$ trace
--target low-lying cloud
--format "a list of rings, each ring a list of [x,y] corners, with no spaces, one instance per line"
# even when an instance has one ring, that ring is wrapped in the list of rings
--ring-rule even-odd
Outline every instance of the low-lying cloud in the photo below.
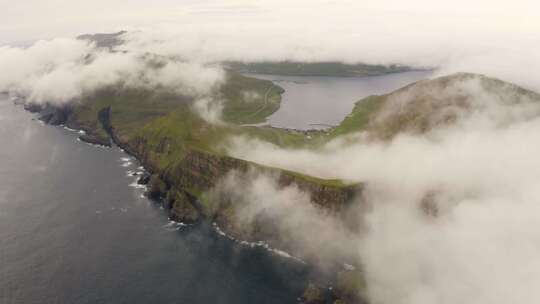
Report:
[[[540,292],[536,285],[540,280],[540,181],[539,104],[525,100],[517,104],[506,104],[507,94],[491,95],[473,81],[447,90],[449,96],[461,91],[471,96],[474,103],[466,107],[427,107],[441,115],[430,119],[432,129],[421,134],[412,128],[382,141],[363,133],[337,139],[317,151],[289,150],[243,138],[236,139],[229,152],[237,157],[322,177],[367,182],[365,197],[372,207],[371,212],[357,215],[366,225],[367,232],[353,235],[344,234],[341,226],[309,206],[309,198],[295,188],[280,189],[271,178],[262,176],[232,177],[223,184],[232,195],[252,205],[242,215],[247,222],[264,210],[279,221],[282,233],[292,235],[300,246],[315,250],[338,243],[337,251],[356,252],[367,279],[370,299],[374,303],[419,304],[444,303],[539,303]],[[129,88],[168,89],[193,96],[197,101],[193,106],[208,121],[219,122],[220,103],[207,95],[225,79],[221,68],[207,64],[225,60],[255,61],[274,60],[361,62],[375,64],[401,64],[419,67],[439,67],[438,75],[460,72],[477,72],[540,90],[540,28],[538,3],[526,0],[508,2],[460,0],[446,3],[422,0],[365,2],[355,1],[251,1],[190,3],[183,7],[168,1],[148,4],[126,0],[115,4],[101,0],[83,3],[71,1],[58,5],[33,0],[24,4],[6,3],[0,13],[4,24],[0,28],[1,41],[53,36],[40,27],[68,36],[77,34],[64,29],[90,32],[98,28],[103,31],[130,30],[124,37],[127,43],[113,52],[98,49],[91,43],[73,39],[43,40],[25,49],[0,46],[0,90],[24,96],[31,102],[61,104],[72,102],[97,89],[113,85]],[[412,109],[406,94],[395,98],[379,118],[379,126],[392,120],[398,109]],[[436,206],[436,217],[428,216],[418,208],[427,199]],[[323,242],[309,242],[313,237],[312,227],[321,228]],[[439,124],[448,114],[456,118],[455,124]],[[109,9],[106,18],[98,18],[106,5]],[[440,101],[443,97],[434,95],[431,100]]]
[[[72,39],[56,39],[49,41],[40,41],[27,48],[0,47],[0,70],[10,72],[0,74],[0,90],[25,97],[27,101],[34,103],[40,103],[63,104],[80,99],[83,95],[92,93],[98,89],[110,86],[115,86],[119,88],[139,88],[153,90],[163,89],[183,95],[192,96],[205,96],[210,94],[218,85],[224,81],[224,71],[218,66],[209,66],[191,62],[181,61],[141,52],[110,52],[104,49],[97,48],[91,42]]]
[[[326,178],[340,178],[367,183],[365,197],[372,211],[358,214],[358,220],[365,224],[367,232],[357,236],[358,257],[368,282],[369,297],[373,303],[515,303],[536,303],[540,298],[535,282],[540,281],[540,264],[537,258],[540,254],[540,190],[540,145],[537,138],[540,133],[540,102],[527,99],[508,105],[508,99],[482,90],[474,80],[449,88],[448,94],[454,95],[462,89],[473,97],[474,107],[452,124],[437,126],[423,134],[403,132],[387,140],[374,140],[364,134],[354,134],[347,139],[339,138],[318,151],[298,150],[285,150],[268,144],[238,138],[229,151],[235,156],[271,166],[286,168]],[[423,208],[427,199],[436,211],[429,216]],[[313,238],[313,232],[306,228],[306,234],[298,238]],[[393,101],[404,106],[414,98]]]
[[[217,125],[224,124],[222,118],[223,102],[221,99],[214,97],[204,97],[198,99],[193,103],[192,107],[193,111],[199,115],[202,119],[211,124]]]
[[[331,214],[325,209],[310,203],[310,195],[300,189],[294,184],[284,187],[279,185],[278,177],[267,172],[263,173],[255,170],[242,173],[233,170],[211,190],[211,194],[219,201],[229,201],[234,202],[234,223],[240,231],[258,230],[257,235],[265,234],[271,240],[279,237],[278,249],[284,249],[295,256],[313,263],[322,269],[334,268],[338,265],[347,262],[356,264],[358,261],[357,256],[358,236],[353,229],[347,226],[347,223]]]
[[[440,67],[443,74],[460,71],[482,73],[518,83],[533,88],[540,89],[540,56],[538,52],[540,27],[538,3],[532,0],[500,1],[473,1],[458,0],[448,3],[420,0],[402,2],[391,0],[372,2],[348,0],[333,1],[317,0],[286,1],[282,0],[263,0],[259,1],[241,0],[184,1],[180,4],[166,0],[159,0],[148,3],[132,0],[122,0],[111,3],[100,0],[88,3],[59,0],[63,4],[51,6],[36,0],[29,0],[16,5],[6,4],[0,12],[4,24],[0,29],[0,41],[12,41],[42,38],[74,36],[81,33],[114,32],[123,29],[128,30],[126,49],[201,61],[239,60],[244,61],[277,60],[358,62],[387,64],[394,63],[416,66]],[[101,13],[104,6],[108,8],[106,16]],[[49,20],[63,20],[53,24]]]

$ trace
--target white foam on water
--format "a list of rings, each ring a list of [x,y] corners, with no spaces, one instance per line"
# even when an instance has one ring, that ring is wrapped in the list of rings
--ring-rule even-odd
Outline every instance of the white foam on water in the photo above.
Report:
[[[64,125],[62,125],[63,128],[68,131],[73,132],[78,132],[78,130],[70,128]]]
[[[226,237],[234,241],[236,241],[237,240],[233,237],[228,235],[223,231],[221,229],[214,221],[212,224],[216,232],[222,236]]]
[[[102,145],[89,143],[81,140],[80,138],[75,139],[79,142],[83,143],[87,145],[93,146],[94,147],[107,149],[110,148],[110,147]]]
[[[282,256],[282,257],[292,259],[304,264],[306,264],[304,261],[297,257],[293,256],[290,254],[282,250],[269,248],[268,250],[269,250],[275,254]]]
[[[129,177],[136,177],[142,175],[143,172],[142,171],[134,170],[129,170],[127,171],[126,172],[126,176]]]
[[[176,231],[188,226],[190,226],[189,225],[182,222],[179,222],[171,220],[168,223],[163,226],[162,226],[165,230],[170,231]]]
[[[213,222],[212,224],[216,232],[221,235],[241,245],[246,246],[251,248],[260,247],[270,252],[285,258],[291,259],[306,265],[306,262],[299,258],[294,256],[289,253],[285,251],[270,247],[270,245],[263,241],[252,242],[244,241],[240,241],[233,237],[225,233],[217,224],[218,223]]]
[[[352,271],[356,270],[356,267],[350,264],[344,263],[343,266],[344,269],[348,271]]]
[[[131,183],[129,185],[130,187],[138,189],[146,189],[146,185],[142,185],[137,183],[137,179],[135,180]]]

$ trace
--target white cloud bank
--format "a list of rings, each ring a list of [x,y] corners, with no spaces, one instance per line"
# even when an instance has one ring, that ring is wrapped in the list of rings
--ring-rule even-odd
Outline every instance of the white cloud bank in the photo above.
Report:
[[[222,78],[221,72],[197,63],[225,59],[248,60],[333,60],[349,62],[390,63],[441,67],[441,74],[459,71],[483,73],[540,90],[540,8],[537,1],[410,1],[203,1],[151,1],[48,1],[29,0],[0,3],[0,41],[6,41],[73,35],[83,32],[111,32],[119,29],[138,30],[128,34],[130,54],[100,52],[84,42],[64,39],[41,42],[28,49],[0,48],[0,89],[28,94],[33,101],[66,102],[90,90],[118,82],[128,85],[168,86],[201,94]],[[284,151],[271,146],[243,142],[242,149],[232,151],[235,155],[273,166],[280,166],[324,177],[337,177],[369,183],[368,197],[374,209],[365,219],[370,232],[358,241],[358,256],[364,262],[372,302],[405,304],[458,303],[539,303],[540,293],[537,284],[540,280],[540,209],[540,121],[529,114],[539,112],[538,106],[525,103],[509,114],[497,98],[474,91],[477,98],[488,102],[463,119],[457,126],[435,130],[426,136],[401,135],[388,142],[361,142],[352,146],[336,141],[322,151]],[[153,72],[148,72],[149,61],[142,58],[145,51],[185,59],[189,61],[172,61]],[[438,218],[427,218],[418,211],[418,203],[429,193],[440,209]],[[272,191],[272,183],[253,188]],[[199,106],[208,108],[210,103],[200,102]]]
[[[441,75],[459,71],[481,73],[511,81],[531,88],[540,89],[540,54],[536,50],[540,48],[540,7],[537,2],[524,0],[512,2],[492,1],[456,1],[447,4],[436,1],[415,0],[406,2],[394,1],[367,2],[361,1],[263,1],[244,3],[246,8],[240,9],[235,5],[220,1],[183,7],[183,19],[138,27],[141,31],[134,31],[128,35],[131,42],[127,49],[144,49],[161,54],[182,56],[194,60],[237,60],[250,61],[267,60],[336,61],[390,64],[394,63],[428,67],[441,67]]]
[[[86,93],[91,93],[98,89],[113,85],[126,88],[142,88],[155,89],[164,88],[184,95],[197,96],[206,96],[219,84],[224,80],[224,74],[220,67],[210,67],[195,63],[168,59],[153,55],[140,52],[109,52],[105,50],[96,48],[93,44],[75,39],[55,39],[50,41],[40,41],[28,48],[0,47],[0,71],[10,71],[0,74],[0,90],[25,96],[28,102],[62,104],[76,100]]]
[[[285,187],[279,186],[278,177],[253,170],[244,173],[232,171],[211,190],[210,194],[222,202],[228,200],[234,203],[234,211],[235,217],[232,223],[241,231],[258,230],[257,235],[268,233],[270,238],[279,236],[279,246],[283,246],[291,254],[315,264],[321,269],[335,269],[336,263],[356,262],[358,237],[348,229],[346,223],[332,216],[325,210],[311,204],[309,194],[302,191],[294,184]],[[315,231],[317,236],[312,235]]]
[[[458,0],[450,2],[418,0],[406,1],[385,0],[381,1],[269,0],[235,0],[181,1],[160,0],[149,2],[130,0],[106,1],[100,0],[89,2],[58,0],[51,2],[27,0],[21,2],[0,4],[0,40],[8,41],[76,35],[80,33],[109,32],[126,29],[140,32],[130,34],[132,42],[129,48],[133,50],[148,50],[159,54],[172,55],[201,61],[228,59],[245,60],[334,60],[350,62],[383,63],[398,63],[419,66],[440,66],[443,73],[459,71],[483,73],[540,90],[540,53],[536,51],[540,48],[540,6],[537,1],[527,0],[505,1],[474,1]]]
[[[459,303],[483,304],[494,303],[537,303],[540,299],[540,292],[536,286],[540,279],[540,160],[540,141],[540,103],[524,98],[509,111],[508,99],[485,92],[472,80],[448,89],[448,93],[463,92],[474,97],[473,110],[451,126],[437,128],[424,135],[401,134],[388,141],[367,141],[357,134],[355,144],[338,139],[319,151],[285,150],[269,145],[240,139],[230,150],[233,155],[271,166],[283,167],[327,178],[341,178],[368,183],[366,197],[373,210],[357,217],[359,221],[365,221],[367,233],[356,238],[359,261],[363,262],[371,302],[404,304]],[[437,217],[427,216],[420,208],[427,197],[437,206]],[[303,238],[313,238],[318,231],[306,229]],[[408,101],[396,99],[392,104],[402,106]]]

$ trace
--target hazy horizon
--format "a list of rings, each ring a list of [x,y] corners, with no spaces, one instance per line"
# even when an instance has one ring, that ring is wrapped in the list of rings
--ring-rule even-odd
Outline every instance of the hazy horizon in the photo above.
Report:
[[[17,3],[0,2],[0,44],[24,45],[36,40],[30,47],[0,46],[0,92],[36,114],[43,121],[80,130],[79,140],[106,146],[120,146],[142,162],[134,185],[148,184],[146,195],[159,198],[173,220],[208,224],[221,235],[228,232],[232,240],[263,248],[329,273],[338,265],[337,279],[319,287],[325,292],[334,293],[327,285],[345,283],[355,296],[377,304],[447,304],[538,303],[540,292],[536,285],[540,280],[540,189],[540,143],[540,62],[540,3],[531,0],[438,2],[423,0],[401,1],[249,0],[219,1],[128,0],[108,1],[29,0]],[[285,61],[358,63],[436,68],[434,72],[408,78],[401,68],[355,67],[352,74],[363,76],[346,78],[332,67],[321,73],[306,71],[305,65],[273,64],[283,71],[296,69],[298,77],[286,79],[263,78],[222,63],[226,61]],[[100,48],[95,42],[74,38],[81,34],[120,32],[121,44]],[[298,130],[297,123],[310,124],[329,118],[334,125],[324,130]],[[270,115],[289,110],[287,122],[278,126],[271,122]],[[226,251],[225,270],[246,261]],[[30,131],[18,136],[25,146],[32,147]],[[49,166],[57,157],[55,150],[44,156]],[[67,217],[76,222],[94,212]],[[16,132],[7,131],[4,137],[7,143]],[[73,205],[88,207],[76,196]],[[208,281],[220,284],[220,273]],[[342,272],[353,278],[339,282]],[[119,277],[134,285],[133,276]],[[18,186],[7,189],[15,196]],[[99,295],[104,289],[89,287]],[[18,267],[27,270],[24,258]],[[392,85],[392,77],[404,77]],[[184,295],[197,297],[190,289]],[[206,252],[213,259],[213,247]],[[44,150],[52,147],[43,140]],[[130,158],[122,166],[132,166]],[[23,239],[15,232],[13,239]]]

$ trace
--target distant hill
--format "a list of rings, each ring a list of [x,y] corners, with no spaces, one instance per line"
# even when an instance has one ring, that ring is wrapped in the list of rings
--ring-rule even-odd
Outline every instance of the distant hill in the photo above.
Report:
[[[264,62],[245,63],[236,61],[224,62],[226,67],[242,73],[272,74],[290,76],[335,76],[339,77],[372,76],[409,71],[413,70],[412,68],[400,65],[372,65],[359,63],[357,64],[348,64],[337,62],[300,62],[296,61]]]
[[[540,103],[540,94],[530,91],[513,84],[497,79],[478,74],[464,73],[458,73],[447,76],[419,81],[387,94],[370,96],[358,101],[350,114],[336,127],[330,131],[333,136],[362,131],[367,131],[376,138],[389,139],[400,133],[423,134],[435,128],[451,125],[473,113],[482,111],[489,105],[495,106],[502,105],[509,108],[516,105],[532,102]],[[540,114],[531,111],[529,115],[540,116]],[[509,117],[506,122],[512,122]]]
[[[339,62],[311,62],[289,61],[266,61],[246,63],[238,61],[226,61],[222,63],[226,68],[239,73],[247,73],[268,74],[292,76],[325,76],[346,77],[375,76],[393,73],[404,72],[414,70],[410,67],[395,64],[391,65],[373,65],[360,63],[354,64],[347,64]],[[111,49],[116,46],[120,45],[124,42],[120,38],[121,35],[126,33],[126,31],[121,31],[114,33],[105,33],[87,34],[79,35],[77,39],[93,41],[99,47],[107,48]]]
[[[120,45],[124,42],[120,38],[121,35],[127,33],[126,31],[121,31],[114,33],[102,33],[88,34],[84,34],[77,36],[77,39],[82,40],[86,40],[90,41],[95,42],[97,47],[108,48],[112,48],[116,46]]]

